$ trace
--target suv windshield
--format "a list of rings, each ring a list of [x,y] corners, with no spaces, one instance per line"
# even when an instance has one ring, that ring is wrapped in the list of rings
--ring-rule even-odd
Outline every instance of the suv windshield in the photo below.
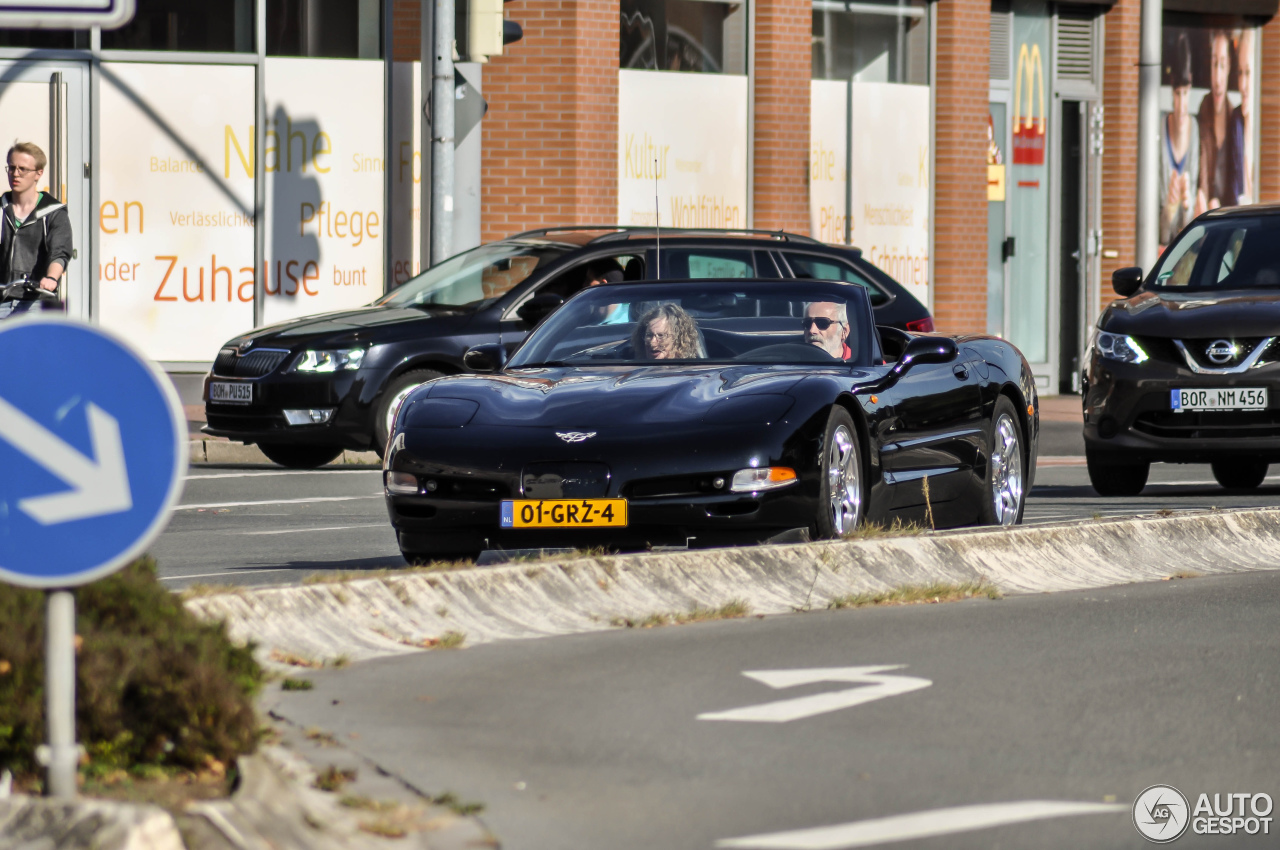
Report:
[[[1204,289],[1243,289],[1280,287],[1280,217],[1260,217],[1232,217],[1200,221],[1187,229],[1162,257],[1149,281],[1150,287],[1159,290]]]
[[[661,361],[683,364],[745,362],[786,364],[795,363],[866,366],[874,362],[874,331],[866,288],[856,284],[698,280],[675,283],[636,283],[593,286],[575,296],[536,329],[512,360],[508,368],[637,364]]]
[[[492,303],[529,277],[535,270],[559,258],[575,246],[498,242],[485,245],[453,257],[431,268],[374,302],[378,306],[406,307],[427,306],[479,309]]]

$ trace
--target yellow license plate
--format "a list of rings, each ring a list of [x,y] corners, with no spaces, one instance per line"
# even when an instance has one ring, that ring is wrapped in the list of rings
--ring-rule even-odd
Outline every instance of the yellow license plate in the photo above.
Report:
[[[627,503],[625,499],[550,499],[546,500],[509,500],[501,502],[500,528],[578,528],[623,527],[627,526]]]

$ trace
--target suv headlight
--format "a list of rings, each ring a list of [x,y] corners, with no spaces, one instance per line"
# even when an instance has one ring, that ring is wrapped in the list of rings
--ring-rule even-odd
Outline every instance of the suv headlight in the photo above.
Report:
[[[1133,337],[1099,331],[1094,344],[1103,358],[1129,363],[1142,363],[1150,358]]]
[[[311,373],[329,373],[347,370],[359,369],[367,350],[363,348],[355,348],[341,350],[306,350],[298,359],[294,366],[292,371]]]

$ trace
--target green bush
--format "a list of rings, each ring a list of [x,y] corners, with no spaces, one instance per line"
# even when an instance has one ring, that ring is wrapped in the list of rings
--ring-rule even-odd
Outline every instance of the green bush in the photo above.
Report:
[[[136,769],[145,765],[200,770],[215,760],[225,765],[255,746],[259,728],[251,699],[262,683],[263,674],[250,648],[237,647],[228,640],[224,625],[199,621],[157,580],[153,560],[144,558],[109,577],[76,590],[77,641],[76,734],[98,768]],[[0,585],[0,769],[9,768],[19,777],[37,772],[34,750],[44,739],[44,642],[45,598],[43,592]]]

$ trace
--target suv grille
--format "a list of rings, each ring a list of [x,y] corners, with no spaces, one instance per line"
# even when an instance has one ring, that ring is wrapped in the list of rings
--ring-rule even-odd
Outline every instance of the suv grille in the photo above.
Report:
[[[1160,438],[1225,440],[1231,439],[1267,438],[1280,436],[1280,408],[1256,411],[1215,411],[1193,412],[1153,411],[1141,413],[1134,422],[1134,430]]]
[[[257,378],[268,374],[277,368],[290,353],[285,350],[268,349],[254,350],[240,357],[234,348],[225,348],[220,351],[214,363],[213,375],[224,377]]]
[[[1219,337],[1215,338],[1193,339],[1181,340],[1188,354],[1200,368],[1220,369],[1237,367],[1250,356],[1265,337],[1234,338]],[[1207,352],[1214,343],[1221,340],[1225,340],[1234,346],[1234,353],[1227,359],[1219,363],[1209,358]]]

